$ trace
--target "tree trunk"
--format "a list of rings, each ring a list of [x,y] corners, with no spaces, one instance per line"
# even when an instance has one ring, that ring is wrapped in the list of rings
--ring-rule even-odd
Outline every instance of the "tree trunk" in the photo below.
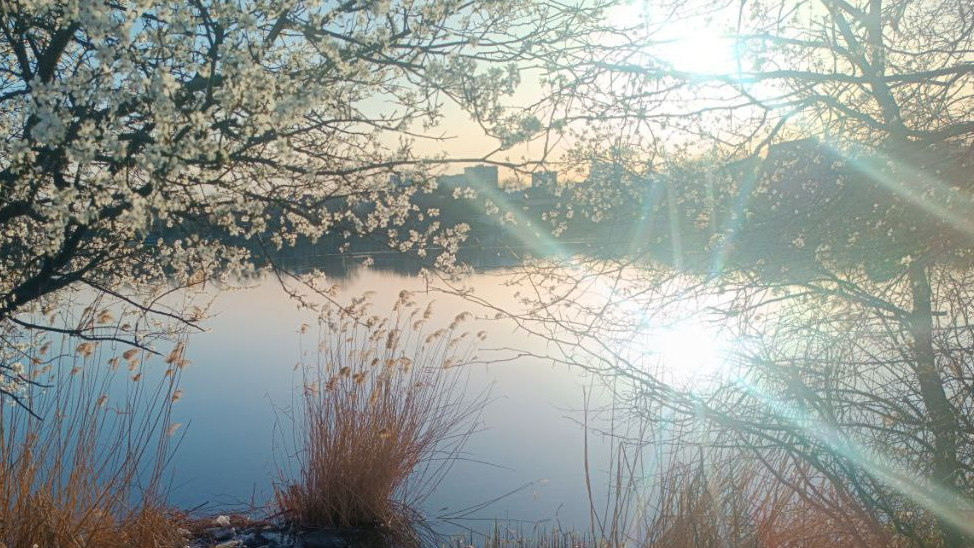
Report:
[[[931,287],[925,266],[915,261],[909,268],[908,275],[912,291],[913,311],[908,324],[912,337],[916,362],[915,366],[922,398],[927,411],[929,427],[934,437],[934,453],[932,461],[932,483],[948,492],[955,492],[959,469],[957,458],[956,424],[945,392],[941,375],[936,363],[932,340],[932,320]],[[937,517],[946,548],[959,548],[965,546],[963,532],[941,516]]]

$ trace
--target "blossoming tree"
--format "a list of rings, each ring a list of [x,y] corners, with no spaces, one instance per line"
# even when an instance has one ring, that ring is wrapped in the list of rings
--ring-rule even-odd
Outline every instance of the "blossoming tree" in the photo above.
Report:
[[[184,326],[198,321],[199,315],[162,298],[169,290],[248,270],[255,250],[285,246],[301,238],[377,234],[424,213],[410,199],[411,194],[430,185],[435,167],[460,158],[416,152],[417,142],[429,149],[450,134],[436,127],[447,111],[473,120],[495,146],[465,160],[504,162],[495,154],[517,140],[523,121],[504,114],[503,98],[517,87],[523,62],[533,59],[531,44],[553,46],[584,27],[595,9],[509,0],[485,2],[402,0],[288,0],[192,1],[14,0],[0,4],[0,319],[4,347],[0,391],[12,395],[22,378],[16,366],[27,332],[62,331],[93,342],[117,338],[145,349],[154,330],[148,318],[167,319]],[[432,243],[445,250],[437,265],[449,265],[451,246],[463,229],[435,224],[392,242],[399,249],[421,249]],[[50,315],[63,308],[65,295],[80,288],[87,292],[79,322],[68,325]],[[89,305],[98,297],[130,308],[129,321],[116,320],[107,304]]]

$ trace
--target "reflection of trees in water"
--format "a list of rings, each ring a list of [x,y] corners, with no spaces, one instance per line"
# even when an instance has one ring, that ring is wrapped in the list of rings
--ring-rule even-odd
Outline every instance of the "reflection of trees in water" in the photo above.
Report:
[[[351,279],[360,268],[367,268],[381,272],[387,272],[402,276],[413,276],[418,274],[424,269],[434,269],[433,261],[413,254],[390,250],[337,253],[322,253],[312,247],[306,249],[295,248],[276,254],[269,258],[277,267],[298,275],[316,272],[337,280]],[[474,246],[462,246],[458,257],[462,264],[468,265],[476,271],[486,271],[506,268],[520,264],[520,257],[516,252],[508,248],[481,248]]]
[[[434,258],[420,256],[415,252],[403,252],[392,250],[386,243],[371,241],[352,242],[347,251],[337,252],[326,242],[315,244],[301,244],[270,253],[258,261],[259,266],[271,263],[293,274],[306,274],[317,271],[336,279],[346,279],[354,275],[356,270],[363,267],[404,276],[416,275],[423,269],[436,269]],[[527,259],[534,257],[548,257],[578,254],[590,254],[600,248],[591,242],[561,242],[556,245],[541,246],[514,242],[505,243],[495,238],[493,243],[486,245],[474,241],[458,247],[457,262],[478,272],[510,268],[523,265]],[[435,257],[436,249],[429,254]]]

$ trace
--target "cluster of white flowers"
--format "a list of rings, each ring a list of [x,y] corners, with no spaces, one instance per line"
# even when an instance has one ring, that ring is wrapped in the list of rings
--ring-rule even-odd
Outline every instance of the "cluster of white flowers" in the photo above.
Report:
[[[5,366],[0,366],[0,393],[16,395],[24,391],[27,386],[24,376],[24,368],[22,362],[15,362]]]

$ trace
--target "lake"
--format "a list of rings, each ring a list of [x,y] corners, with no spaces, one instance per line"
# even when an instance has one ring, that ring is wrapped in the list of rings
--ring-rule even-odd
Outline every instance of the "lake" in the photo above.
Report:
[[[316,326],[316,313],[299,309],[273,276],[268,274],[244,289],[215,293],[210,317],[203,324],[207,331],[190,336],[187,357],[193,362],[182,374],[183,397],[174,408],[174,420],[186,425],[182,442],[173,460],[172,502],[185,509],[205,505],[203,511],[268,503],[287,455],[280,441],[291,433],[292,424],[286,415],[299,398],[303,380],[294,365],[302,361],[302,349],[316,348],[314,336],[301,333],[301,325]],[[582,418],[583,390],[593,394],[590,405],[596,407],[609,403],[609,396],[580,371],[529,357],[469,367],[469,398],[490,389],[490,401],[481,417],[481,428],[467,441],[465,458],[456,463],[424,508],[432,518],[454,516],[449,524],[439,524],[442,533],[454,533],[465,527],[488,529],[495,520],[524,520],[530,522],[557,519],[562,528],[589,529],[589,505],[585,484]],[[508,321],[495,320],[459,297],[429,292],[423,279],[361,268],[339,281],[338,300],[345,300],[371,290],[376,312],[389,311],[402,289],[413,291],[420,306],[435,299],[433,322],[447,323],[462,310],[474,312],[470,331],[486,330],[488,337],[477,354],[486,361],[513,355],[501,347],[544,352],[544,341],[529,338]],[[473,275],[463,282],[488,301],[510,298],[511,288],[503,286],[504,275],[496,272]],[[593,484],[599,497],[604,497],[605,471],[608,467],[608,445],[594,433],[589,440]]]

